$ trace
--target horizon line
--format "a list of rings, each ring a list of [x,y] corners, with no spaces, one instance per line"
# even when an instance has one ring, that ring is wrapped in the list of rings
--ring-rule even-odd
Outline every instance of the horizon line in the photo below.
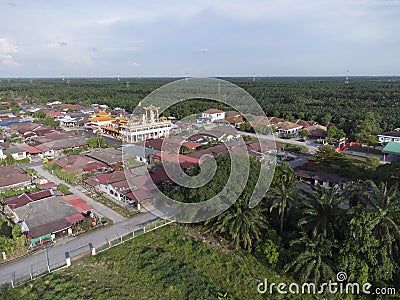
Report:
[[[318,74],[314,75],[261,75],[257,76],[251,75],[227,75],[205,76],[182,76],[164,75],[126,76],[117,75],[109,76],[111,75],[98,76],[82,75],[60,76],[0,76],[0,79],[60,79],[64,78],[65,80],[70,79],[117,79],[132,78],[139,79],[144,78],[148,79],[155,78],[214,78],[251,78],[249,79],[258,78],[336,78],[347,77],[347,74],[337,75],[321,75]],[[353,75],[348,75],[349,78],[370,77],[400,77],[399,74],[390,75],[386,74],[374,74],[370,75],[362,74],[355,74]]]

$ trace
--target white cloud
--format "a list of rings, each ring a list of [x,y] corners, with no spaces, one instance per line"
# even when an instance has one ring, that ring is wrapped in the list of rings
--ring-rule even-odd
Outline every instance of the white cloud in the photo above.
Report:
[[[18,52],[18,48],[15,44],[8,40],[8,38],[4,37],[0,37],[0,54],[11,53],[16,53]]]
[[[14,58],[11,54],[19,53],[18,52],[18,47],[6,37],[0,37],[0,65],[10,67],[19,65],[14,59]]]
[[[197,52],[202,53],[206,53],[210,50],[207,48],[201,48],[197,50],[195,51]]]
[[[141,66],[140,65],[140,64],[136,62],[133,62],[131,65],[135,67]]]
[[[20,65],[15,61],[14,60],[12,56],[8,54],[9,55],[6,55],[0,54],[0,66],[2,65],[7,67],[18,66]]]

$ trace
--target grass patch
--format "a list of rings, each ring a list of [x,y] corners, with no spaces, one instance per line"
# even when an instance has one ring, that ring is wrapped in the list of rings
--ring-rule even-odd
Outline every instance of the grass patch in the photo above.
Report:
[[[280,141],[276,143],[278,143],[283,145],[284,147],[283,151],[284,150],[291,153],[300,154],[308,153],[309,150],[308,149],[306,146],[298,145],[288,143],[280,142]]]
[[[164,227],[140,236],[121,245],[108,250],[96,256],[88,258],[74,264],[69,268],[38,279],[21,287],[0,294],[0,298],[5,299],[143,299],[218,299],[218,295],[227,293],[237,299],[285,299],[284,295],[262,295],[257,293],[257,284],[267,278],[268,282],[288,282],[284,277],[280,277],[247,252],[228,250],[223,251],[210,245],[207,241],[189,235],[182,226],[173,225]],[[305,295],[291,295],[290,299],[311,299]]]
[[[137,167],[145,165],[145,164],[136,160],[136,158],[130,158],[125,160],[124,159],[124,163],[125,167]]]
[[[139,211],[135,210],[132,209],[132,210],[127,209],[115,203],[111,200],[103,196],[99,196],[95,198],[94,198],[97,202],[101,203],[106,206],[113,210],[122,216],[126,218],[130,218],[140,213]]]
[[[363,157],[349,154],[345,153],[343,153],[345,158],[350,162],[354,164],[362,164],[360,165],[366,164],[366,157]]]
[[[382,151],[380,150],[368,147],[361,147],[353,146],[348,148],[351,151],[365,153],[380,155],[383,155]]]

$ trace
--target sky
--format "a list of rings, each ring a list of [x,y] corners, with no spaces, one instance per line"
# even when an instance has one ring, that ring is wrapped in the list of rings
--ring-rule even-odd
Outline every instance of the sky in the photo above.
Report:
[[[118,73],[121,77],[170,76],[174,77],[261,76],[344,76],[348,70],[350,75],[400,75],[400,0],[231,0],[115,0],[109,1],[95,0],[0,0],[0,77],[62,77],[115,77]]]

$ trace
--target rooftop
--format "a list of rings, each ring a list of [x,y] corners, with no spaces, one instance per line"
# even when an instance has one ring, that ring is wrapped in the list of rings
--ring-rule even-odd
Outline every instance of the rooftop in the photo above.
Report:
[[[400,137],[400,130],[392,130],[394,131],[390,131],[379,134],[379,136],[385,136],[396,137]]]
[[[218,109],[208,109],[202,113],[208,114],[212,114],[223,113],[223,111]]]
[[[45,225],[55,221],[62,220],[77,213],[76,209],[70,204],[66,200],[59,196],[53,196],[44,199],[28,203],[24,206],[15,209],[14,211],[20,220],[24,220],[29,229],[31,229]]]
[[[83,155],[73,155],[65,157],[59,159],[54,162],[64,170],[62,171],[71,172],[76,172],[91,171],[96,170],[102,168],[106,168],[107,166],[106,164],[90,157]]]
[[[383,153],[390,154],[400,155],[400,142],[389,142],[384,148],[382,151]]]
[[[86,154],[89,157],[93,158],[97,160],[105,163],[109,165],[117,164],[122,162],[122,152],[113,148],[95,148],[90,152]]]

